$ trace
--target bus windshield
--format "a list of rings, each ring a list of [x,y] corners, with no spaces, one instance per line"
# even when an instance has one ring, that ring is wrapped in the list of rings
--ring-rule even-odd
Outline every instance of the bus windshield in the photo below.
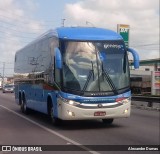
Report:
[[[63,87],[68,90],[76,91],[91,92],[111,92],[114,94],[123,89],[129,88],[129,71],[128,58],[125,47],[123,41],[70,41],[66,41],[61,43],[62,47],[61,46],[62,51],[63,63]]]

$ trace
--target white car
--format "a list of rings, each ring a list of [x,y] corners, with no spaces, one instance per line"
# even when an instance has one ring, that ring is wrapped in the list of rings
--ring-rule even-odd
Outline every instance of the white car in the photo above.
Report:
[[[9,92],[12,93],[14,92],[14,85],[4,85],[3,89],[2,87],[2,92],[5,93]]]

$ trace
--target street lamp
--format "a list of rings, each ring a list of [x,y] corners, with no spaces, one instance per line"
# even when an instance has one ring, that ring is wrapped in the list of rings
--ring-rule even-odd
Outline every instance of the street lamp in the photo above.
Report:
[[[93,26],[91,27],[95,27],[94,24],[88,21],[86,21],[86,25],[90,25],[89,24]]]

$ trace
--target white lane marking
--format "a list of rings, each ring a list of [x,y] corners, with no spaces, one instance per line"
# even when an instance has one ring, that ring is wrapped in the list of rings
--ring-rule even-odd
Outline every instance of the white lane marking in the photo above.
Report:
[[[82,149],[83,149],[93,154],[101,154],[97,152],[92,150],[77,142],[69,138],[64,136],[59,133],[48,128],[30,119],[12,110],[2,105],[0,105],[1,108],[5,109],[10,112],[28,121],[37,126],[38,126],[43,129],[61,138],[66,141],[78,146]]]

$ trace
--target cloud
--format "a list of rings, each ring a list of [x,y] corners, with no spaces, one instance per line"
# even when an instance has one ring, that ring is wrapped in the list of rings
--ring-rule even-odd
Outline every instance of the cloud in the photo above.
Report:
[[[4,1],[0,1],[0,54],[1,52],[0,61],[0,68],[1,68],[2,64],[2,62],[10,63],[12,63],[12,67],[13,67],[14,59],[15,52],[21,48],[25,45],[30,42],[40,34],[42,29],[44,28],[41,22],[40,22],[36,20],[30,16],[28,15],[36,11],[37,4],[32,3],[28,1],[23,2],[23,4],[15,0],[6,0]],[[13,70],[7,70],[7,67],[5,73],[10,75],[13,74]],[[0,69],[1,74],[2,70],[2,69]],[[24,9],[23,5],[24,6],[26,7]]]
[[[81,1],[66,5],[64,13],[66,17],[66,22],[71,23],[71,25],[78,25],[82,26],[86,25],[86,21],[90,22],[90,26],[102,27],[110,29],[117,31],[117,24],[129,24],[130,26],[130,44],[131,46],[135,46],[141,44],[159,44],[159,0],[151,0],[153,1],[147,0],[143,1],[137,0],[114,0],[110,1],[106,0],[84,0],[86,1]],[[157,58],[159,55],[159,48],[157,45],[155,48],[158,50],[152,50],[152,48],[146,50],[146,48],[142,48],[136,47],[140,56],[140,59],[144,59]],[[147,56],[150,55],[150,57]]]
[[[77,25],[86,26],[86,21],[88,21],[88,26],[93,26],[107,28],[116,31],[117,24],[129,24],[131,28],[130,29],[130,45],[137,49],[140,55],[140,59],[146,59],[155,58],[159,57],[159,45],[159,0],[122,0],[83,0],[77,1],[70,3],[66,3],[64,10],[64,16],[67,20],[65,21],[65,25]],[[14,59],[14,55],[17,50],[21,48],[28,43],[41,34],[42,31],[45,31],[47,23],[43,20],[39,21],[35,18],[42,13],[38,12],[44,3],[37,1],[33,1],[23,0],[25,1],[17,0],[7,0],[3,1],[1,0],[0,3],[0,54],[1,52],[0,61],[0,68],[1,68],[3,61],[13,63]],[[152,46],[140,46],[138,45],[157,44]],[[56,14],[55,10],[52,11]],[[0,74],[2,70],[0,69]]]
[[[3,20],[7,20],[11,19],[9,20],[13,21],[17,19],[20,19],[24,14],[23,10],[18,8],[17,9],[14,3],[14,0],[6,0],[4,1],[0,1],[0,19]],[[16,13],[16,17],[15,15]]]

